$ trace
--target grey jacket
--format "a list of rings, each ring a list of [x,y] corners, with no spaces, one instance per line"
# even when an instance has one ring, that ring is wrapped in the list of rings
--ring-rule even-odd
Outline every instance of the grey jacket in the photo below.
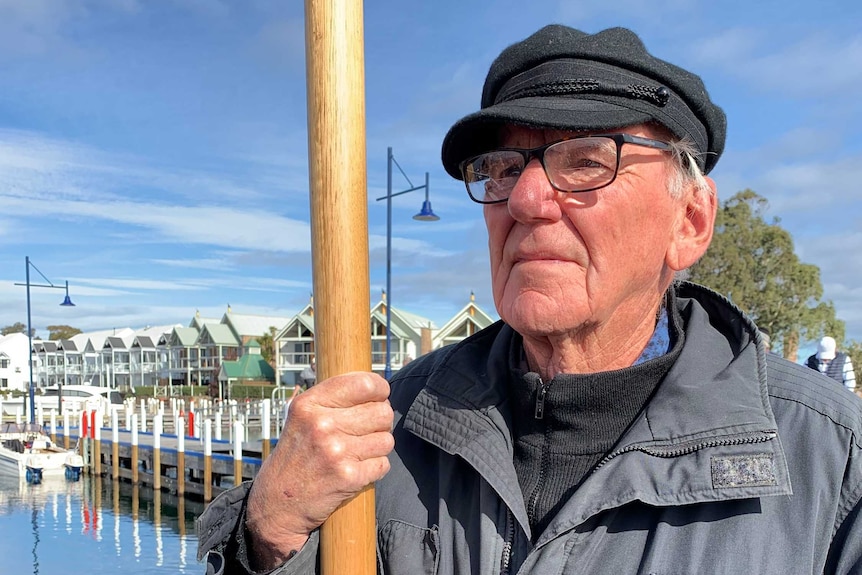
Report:
[[[647,406],[610,454],[593,470],[533,545],[524,501],[515,470],[505,385],[512,330],[500,322],[460,343],[415,360],[393,379],[391,400],[396,412],[396,445],[390,473],[376,485],[379,571],[391,575],[606,574],[862,574],[862,403],[820,374],[764,352],[754,325],[724,298],[689,283],[679,288],[677,304],[684,321],[685,340],[681,354]],[[219,496],[199,520],[200,554],[213,549],[234,549],[246,486]],[[274,573],[315,573],[317,547],[316,533],[299,554]],[[222,557],[214,552],[209,562],[214,574]]]

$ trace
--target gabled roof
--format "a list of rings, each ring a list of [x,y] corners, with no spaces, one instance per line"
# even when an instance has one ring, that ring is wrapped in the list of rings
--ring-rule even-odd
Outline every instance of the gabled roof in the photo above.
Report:
[[[106,330],[78,334],[72,337],[79,349],[83,349],[86,352],[91,352],[99,351],[105,347],[105,343],[108,337],[128,338],[128,342],[131,343],[131,338],[133,338],[135,331],[128,327],[127,328]],[[83,339],[83,345],[80,343]]]
[[[230,327],[238,339],[263,336],[269,333],[270,327],[274,327],[277,332],[288,324],[292,318],[280,316],[269,316],[245,314],[238,314],[228,311],[222,318],[221,323]]]
[[[393,317],[399,316],[413,328],[417,330],[424,328],[435,330],[436,326],[431,319],[408,312],[398,308],[392,308],[393,312]]]
[[[275,374],[273,368],[264,360],[262,356],[255,354],[247,354],[235,361],[222,361],[220,368],[219,379],[238,379],[261,380],[275,381]]]
[[[155,345],[151,337],[147,336],[137,335],[133,341],[131,347],[144,348],[154,348]]]
[[[48,353],[57,351],[57,342],[50,340],[42,340],[40,343],[41,351],[50,352]],[[34,348],[36,347],[36,343],[34,340]]]
[[[382,323],[386,323],[386,314],[383,308],[386,307],[392,314],[390,323],[393,335],[397,335],[403,339],[416,339],[421,337],[422,329],[427,328],[433,331],[435,328],[433,321],[427,318],[401,310],[397,308],[387,308],[387,301],[381,300],[372,308],[371,317],[376,318]]]
[[[313,295],[306,306],[295,315],[283,326],[275,333],[275,339],[283,339],[289,333],[293,332],[300,326],[310,332],[313,337],[315,332]]]
[[[392,307],[391,310],[393,320],[402,322],[405,327],[415,331],[418,335],[422,328],[436,329],[435,325],[431,319],[408,312],[396,307]],[[388,307],[387,302],[382,300],[372,308],[372,317],[376,311],[386,318],[382,308]]]
[[[205,324],[199,335],[198,340],[199,344],[211,343],[215,345],[230,346],[237,346],[241,343],[228,326],[224,324]]]
[[[58,341],[58,350],[69,352],[77,352],[78,348],[76,342],[72,339],[63,339]]]
[[[22,347],[25,351],[29,344],[27,335],[23,333],[12,333],[5,336],[0,336],[0,347],[6,348],[15,347]]]
[[[309,314],[298,314],[280,330],[275,334],[275,339],[283,339],[289,334],[293,335],[296,330],[297,326],[301,326],[309,331],[313,338],[315,326],[313,316]]]
[[[414,330],[404,329],[402,323],[395,319],[396,317],[393,313],[393,319],[390,323],[392,335],[400,339],[413,339],[419,336]],[[373,322],[375,320],[384,325],[386,324],[386,314],[381,310],[372,311],[371,318]]]
[[[196,328],[198,331],[203,328],[204,325],[209,324],[219,324],[219,318],[207,318],[200,316],[199,311],[191,320],[188,327],[192,328]]]
[[[167,344],[173,347],[192,347],[196,344],[199,334],[198,329],[193,327],[176,327],[167,339]]]
[[[111,336],[106,338],[102,349],[124,350],[129,349],[131,345],[131,341],[127,341],[127,338]]]
[[[138,337],[144,336],[149,338],[153,342],[157,342],[162,335],[171,333],[174,328],[183,326],[180,324],[170,324],[172,325],[153,326],[149,326],[135,331],[135,336]]]
[[[435,340],[441,341],[448,337],[455,335],[460,337],[465,330],[464,327],[471,323],[477,327],[476,331],[484,328],[494,323],[496,321],[475,304],[475,298],[472,293],[470,302],[456,314],[450,321],[445,324],[435,336]]]

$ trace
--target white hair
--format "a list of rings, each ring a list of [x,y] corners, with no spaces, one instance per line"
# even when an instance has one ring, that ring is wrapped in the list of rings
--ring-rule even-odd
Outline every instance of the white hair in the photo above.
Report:
[[[674,168],[668,180],[668,191],[673,198],[678,199],[682,197],[683,191],[687,185],[693,184],[697,196],[712,194],[712,189],[707,183],[704,175],[696,161],[698,153],[693,143],[688,140],[677,140],[669,142],[671,146],[671,152],[674,162]]]

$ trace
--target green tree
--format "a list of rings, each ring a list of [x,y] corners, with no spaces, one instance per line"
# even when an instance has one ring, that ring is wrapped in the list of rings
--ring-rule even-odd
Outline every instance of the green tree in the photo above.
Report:
[[[275,326],[270,326],[268,332],[263,335],[256,338],[256,340],[261,347],[261,355],[273,369],[277,368],[274,364],[275,360],[275,337],[277,330]]]
[[[81,329],[66,325],[51,325],[47,327],[49,334],[49,340],[54,340],[69,339],[73,336],[82,333]]]
[[[779,219],[764,220],[769,201],[751,190],[746,189],[724,202],[718,211],[713,242],[703,258],[692,267],[690,278],[727,296],[759,325],[770,330],[773,346],[780,348],[785,357],[795,361],[801,339],[814,340],[825,334],[833,335],[838,342],[843,340],[845,330],[843,321],[837,319],[832,301],[822,301],[823,293],[819,267],[801,262],[795,253],[792,236],[779,225]]]
[[[0,335],[4,336],[15,333],[22,333],[27,334],[26,325],[20,322],[17,322],[13,324],[0,329]]]
[[[857,383],[857,391],[862,391],[862,342],[853,340],[851,340],[844,350],[851,359],[856,377]]]

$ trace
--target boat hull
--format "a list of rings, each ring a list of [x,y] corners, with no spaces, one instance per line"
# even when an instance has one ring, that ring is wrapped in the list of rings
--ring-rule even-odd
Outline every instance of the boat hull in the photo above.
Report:
[[[31,424],[20,429],[12,430],[13,424],[8,424],[0,432],[0,473],[24,479],[31,483],[39,483],[43,477],[60,477],[73,475],[78,478],[84,461],[75,451],[63,449],[53,444],[48,436],[41,432],[40,428]],[[79,472],[72,474],[67,473],[67,467]]]

